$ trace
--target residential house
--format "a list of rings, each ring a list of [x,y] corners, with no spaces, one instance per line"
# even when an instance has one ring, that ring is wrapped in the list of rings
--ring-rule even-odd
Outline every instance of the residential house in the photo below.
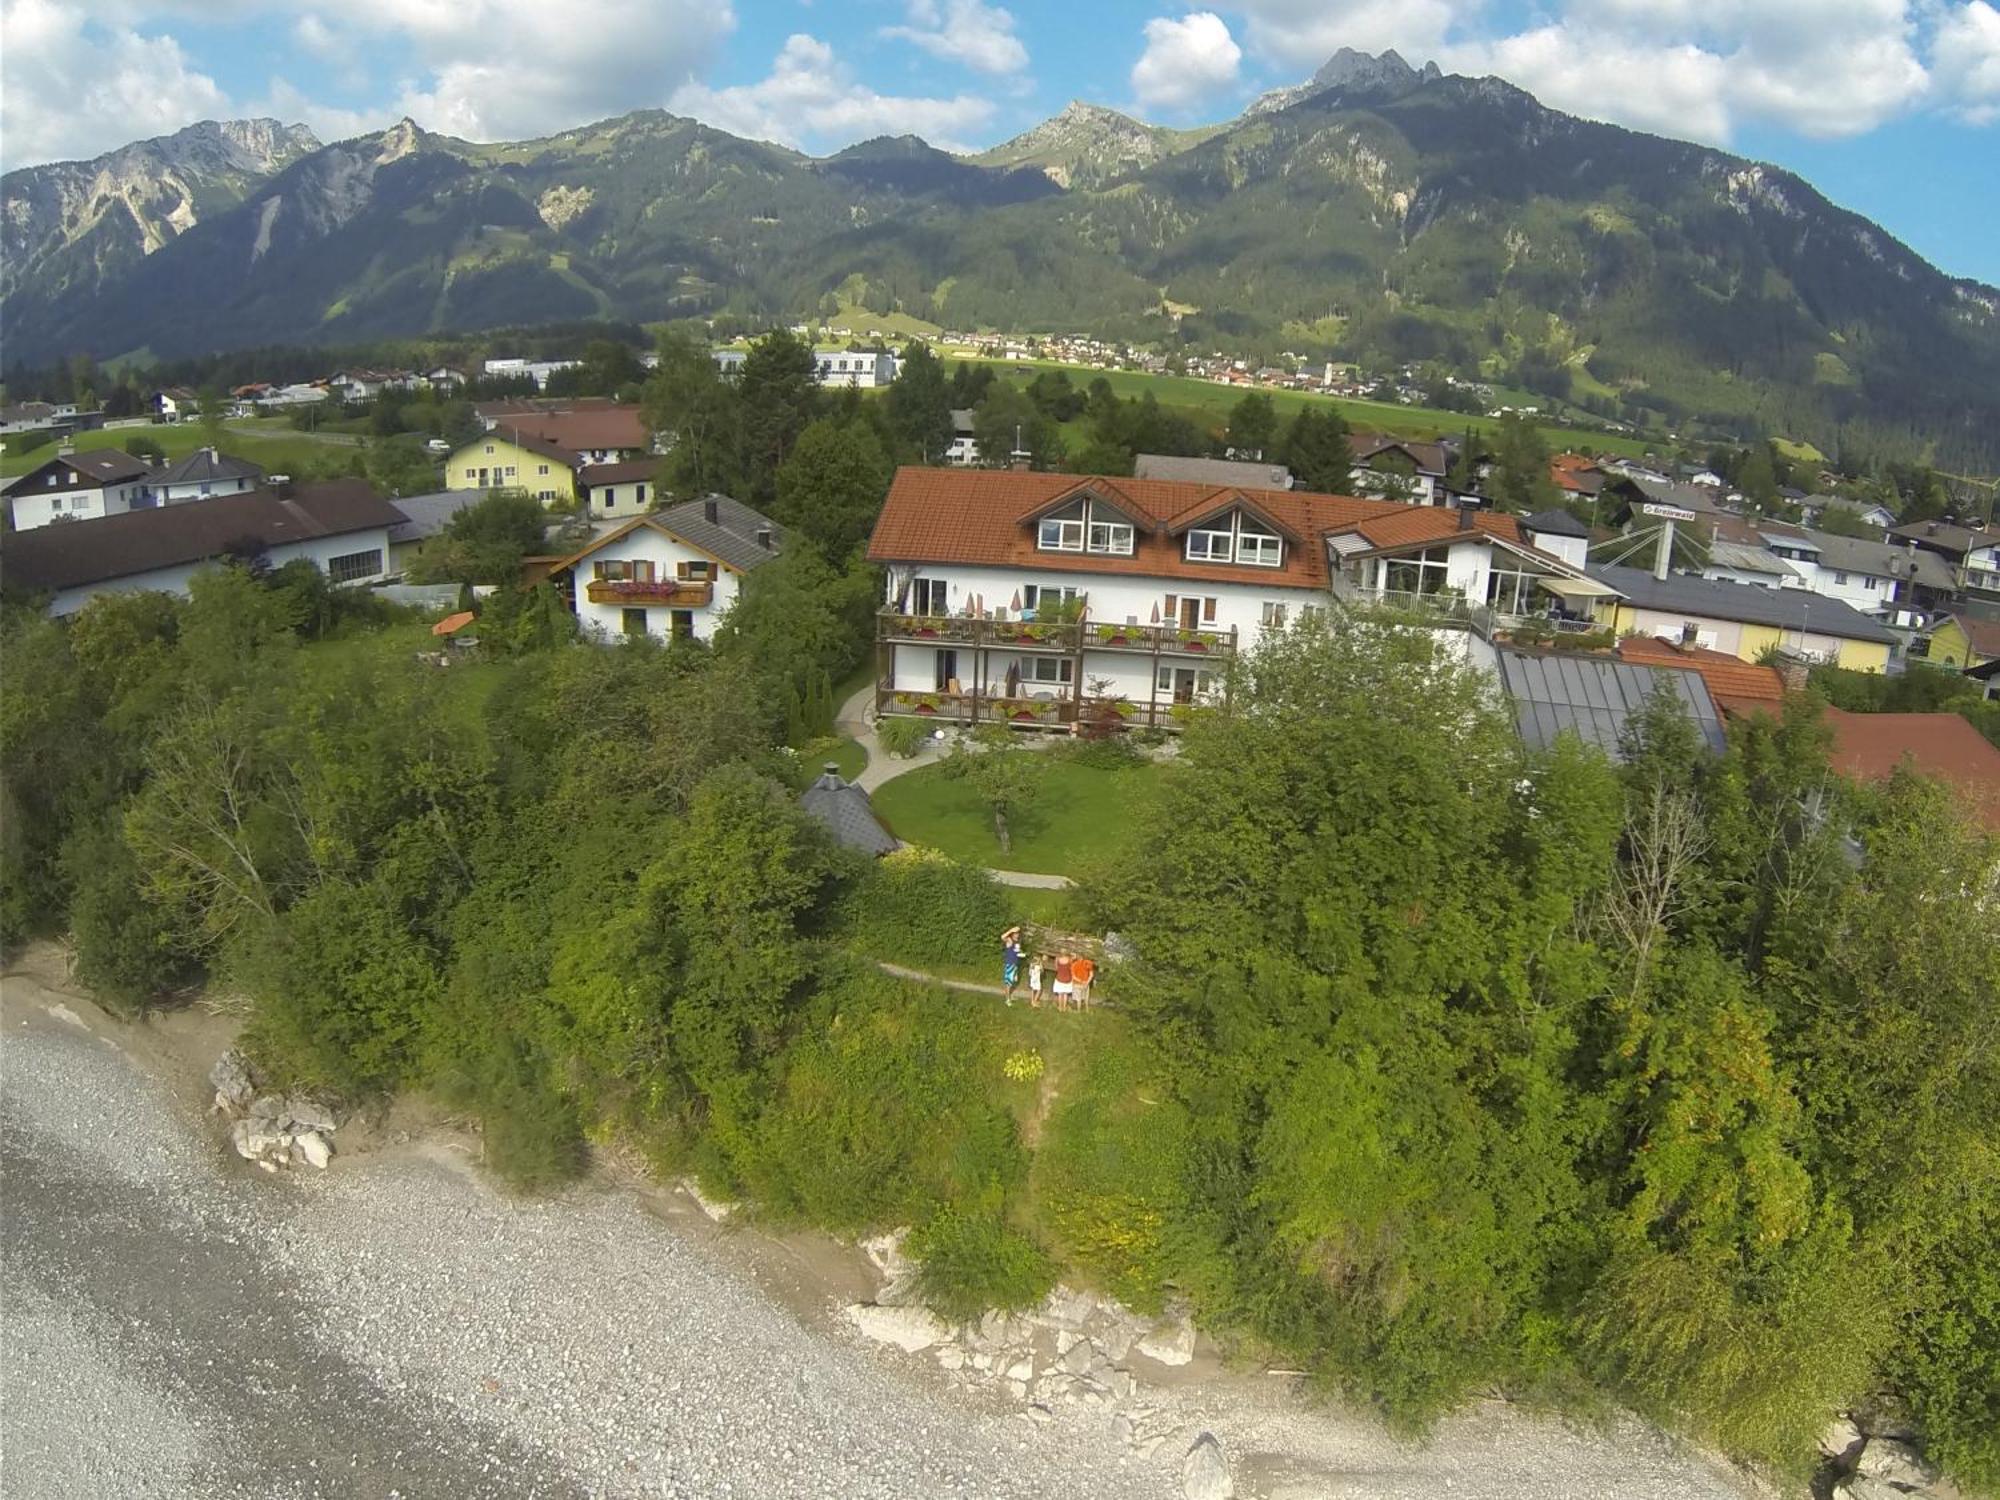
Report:
[[[1550,461],[1550,476],[1553,483],[1569,497],[1577,499],[1594,500],[1601,490],[1607,476],[1594,458],[1572,452],[1563,452],[1553,456]]]
[[[1608,477],[1600,489],[1606,524],[1617,524],[1628,521],[1636,525],[1648,525],[1663,512],[1692,512],[1693,519],[1711,527],[1718,518],[1734,515],[1722,502],[1719,492],[1711,487],[1678,483],[1627,470]]]
[[[894,382],[897,368],[896,356],[888,350],[846,350],[842,351],[822,351],[816,354],[816,377],[821,387],[883,388]]]
[[[583,463],[608,463],[642,458],[654,450],[653,438],[638,408],[605,398],[509,398],[475,404],[474,411],[489,432],[502,427],[540,438],[570,451]]]
[[[1618,597],[1599,601],[1597,621],[1621,635],[1661,636],[1719,650],[1753,663],[1775,646],[1805,657],[1860,671],[1884,672],[1900,639],[1883,624],[1835,599],[1819,597],[1806,590],[1753,588],[1680,573],[1663,577],[1632,567],[1593,566],[1590,576],[1610,587]]]
[[[159,419],[164,422],[175,423],[198,418],[200,414],[200,397],[198,393],[185,387],[168,387],[156,393],[154,403]]]
[[[524,377],[532,380],[538,389],[546,389],[552,375],[558,371],[576,367],[581,361],[574,359],[531,360],[519,357],[504,357],[485,360],[483,366],[484,376],[495,378],[515,378]]]
[[[425,372],[423,379],[430,389],[441,394],[450,394],[462,389],[468,382],[465,372],[454,367],[440,366]]]
[[[446,462],[446,485],[451,490],[480,490],[519,489],[547,503],[568,503],[576,498],[576,473],[584,464],[578,454],[547,439],[506,426],[484,433],[452,452]]]
[[[102,593],[155,591],[186,595],[190,577],[201,568],[228,557],[258,557],[274,567],[296,559],[310,560],[336,584],[362,584],[382,579],[387,569],[390,530],[406,517],[363,480],[354,478],[300,486],[286,494],[260,489],[182,508],[135,509],[81,525],[43,526],[10,538],[6,551],[7,576],[11,586],[47,595],[50,615],[69,616]]]
[[[295,383],[269,389],[259,402],[263,408],[292,407],[318,404],[330,400],[330,392],[323,386],[307,383]]]
[[[1445,444],[1395,438],[1379,434],[1353,434],[1350,439],[1355,467],[1353,482],[1356,493],[1398,500],[1409,504],[1432,506],[1446,503],[1444,484],[1450,465],[1450,453]]]
[[[59,409],[51,403],[30,401],[14,405],[0,406],[0,437],[57,426]]]
[[[1897,517],[1890,509],[1877,502],[1825,494],[1808,494],[1797,502],[1808,525],[1819,527],[1827,513],[1837,510],[1881,531],[1896,526]]]
[[[1557,507],[1524,517],[1518,523],[1524,537],[1530,545],[1559,558],[1574,567],[1581,569],[1586,565],[1592,534],[1589,527],[1577,519],[1567,510]]]
[[[205,447],[195,451],[157,471],[152,477],[150,485],[154,498],[163,506],[250,492],[264,483],[264,468],[252,462],[221,453],[215,447]]]
[[[1995,833],[2000,833],[2000,751],[1966,719],[1957,713],[1852,713],[1828,706],[1823,717],[1833,736],[1828,763],[1836,773],[1864,783],[1881,783],[1902,767],[1945,783],[1954,790],[1969,813]]]
[[[1480,627],[1614,594],[1615,590],[1529,542],[1512,516],[1405,506],[1377,500],[1196,482],[990,470],[908,467],[898,470],[869,544],[868,557],[887,569],[886,607],[878,620],[877,712],[1049,728],[1103,715],[1127,724],[1177,725],[1174,709],[1218,692],[1225,663],[1271,630],[1339,601],[1358,610],[1384,606],[1437,631],[1441,646],[1487,665],[1492,654]]]
[[[576,481],[586,514],[592,517],[628,517],[645,511],[659,497],[656,477],[661,461],[657,456],[616,462],[587,464],[576,470]]]
[[[636,517],[593,538],[587,546],[553,563],[546,575],[567,587],[584,634],[602,641],[639,633],[667,639],[710,639],[719,620],[736,599],[744,576],[774,559],[783,548],[783,532],[769,518],[731,498],[713,495]]]
[[[1928,521],[1893,527],[1886,539],[1906,543],[1944,558],[1953,567],[1957,589],[1973,598],[2000,602],[2000,530],[1984,527],[1971,527],[1948,521]]]
[[[712,357],[719,373],[725,378],[733,377],[739,373],[747,357],[747,349],[739,347],[716,348],[712,352]]]
[[[1980,668],[2000,658],[2000,620],[1966,610],[1960,610],[1946,615],[1929,629],[1924,639],[1923,658],[1933,664],[1967,670]]]
[[[867,855],[879,856],[893,852],[901,846],[900,842],[884,828],[875,815],[867,791],[841,778],[837,764],[828,761],[823,768],[823,773],[808,786],[800,798],[800,809],[823,824],[840,845]]]
[[[1502,647],[1496,651],[1498,681],[1524,743],[1531,749],[1549,749],[1561,735],[1569,734],[1620,759],[1628,720],[1643,711],[1663,688],[1675,697],[1709,750],[1719,754],[1725,746],[1721,715],[1701,674],[1674,663],[1631,661],[1609,656],[1570,652],[1543,653]]]
[[[974,428],[974,412],[970,409],[951,409],[953,438],[944,455],[944,462],[960,467],[976,465],[981,456]]]
[[[411,496],[398,496],[390,502],[403,518],[390,528],[387,573],[399,576],[406,572],[416,553],[424,542],[444,532],[455,515],[484,498],[480,492],[469,490],[449,490]]]
[[[1203,484],[1213,487],[1226,487],[1259,490],[1291,490],[1296,482],[1289,469],[1281,465],[1238,460],[1149,454],[1142,453],[1135,456],[1134,478]]]
[[[1830,533],[1768,528],[1766,535],[1774,551],[1782,547],[1809,553],[1790,561],[1806,588],[1879,617],[1899,629],[1917,629],[1956,592],[1951,566],[1940,555],[1909,546]]]
[[[1764,588],[1799,587],[1803,581],[1799,572],[1761,543],[1732,541],[1719,534],[1709,543],[1707,560],[1701,571],[1701,576],[1710,580]]]
[[[1752,713],[1780,711],[1786,692],[1805,687],[1805,665],[1788,662],[1786,671],[1767,665],[1747,663],[1734,655],[1678,640],[1633,635],[1617,642],[1616,651],[1619,659],[1637,665],[1677,668],[1700,675],[1714,704],[1728,719]],[[1791,671],[1793,679],[1788,686],[1787,671]]]
[[[55,523],[101,518],[152,505],[148,483],[153,474],[147,463],[117,448],[57,454],[5,486],[0,495],[4,498],[13,530],[25,531]]]

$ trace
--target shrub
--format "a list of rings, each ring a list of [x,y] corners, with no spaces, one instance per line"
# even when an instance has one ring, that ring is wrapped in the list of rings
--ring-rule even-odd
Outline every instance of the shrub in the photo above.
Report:
[[[1076,764],[1099,770],[1118,770],[1140,764],[1144,758],[1138,746],[1121,734],[1075,741],[1058,752]]]
[[[876,727],[877,736],[885,751],[892,756],[905,759],[913,758],[930,738],[932,729],[919,719],[907,717],[885,717],[878,721]]]
[[[871,955],[917,964],[975,964],[997,958],[997,936],[1008,924],[1008,906],[1002,888],[981,868],[961,864],[938,851],[910,846],[878,859],[842,900],[841,922],[860,948]]]
[[[175,945],[169,914],[147,903],[136,862],[114,823],[81,826],[65,844],[61,862],[72,889],[69,916],[77,953],[76,972],[81,981],[114,1007],[136,1010],[164,990],[188,977],[192,967]]]
[[[919,1260],[918,1289],[927,1306],[951,1321],[967,1322],[993,1308],[1013,1310],[1039,1303],[1055,1280],[1054,1268],[1048,1256],[1033,1241],[1003,1222],[1001,1192],[994,1186],[970,1203],[946,1205],[910,1235],[909,1250]]]

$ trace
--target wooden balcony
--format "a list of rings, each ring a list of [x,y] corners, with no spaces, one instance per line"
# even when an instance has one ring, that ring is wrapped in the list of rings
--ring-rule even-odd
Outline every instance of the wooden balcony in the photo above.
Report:
[[[1111,721],[1119,728],[1157,727],[1178,730],[1195,705],[1175,701],[1171,696],[1153,700],[1085,696],[1080,699],[1068,695],[1037,697],[892,689],[879,683],[875,694],[878,715],[908,716],[952,725],[997,724],[1013,728],[1066,730],[1078,722]]]
[[[683,609],[703,607],[710,604],[713,586],[710,581],[672,580],[611,580],[593,579],[586,582],[586,598],[591,604],[635,607],[662,606]]]

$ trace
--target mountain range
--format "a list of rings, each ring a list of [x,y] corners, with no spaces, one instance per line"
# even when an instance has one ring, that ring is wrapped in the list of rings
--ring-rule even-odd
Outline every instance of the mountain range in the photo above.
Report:
[[[1171,345],[1354,360],[1373,367],[1427,362],[1549,391],[1612,417],[1785,433],[1823,446],[1884,444],[1949,463],[2000,469],[2000,290],[1942,274],[1877,225],[1833,205],[1796,175],[1719,151],[1565,116],[1500,80],[1413,69],[1395,55],[1339,54],[1307,84],[1266,96],[1235,121],[1200,131],[1168,131],[1083,102],[979,157],[954,157],[910,136],[866,142],[822,159],[648,110],[525,143],[471,144],[411,124],[327,146],[271,120],[200,126],[87,163],[27,169],[1,180],[8,268],[0,293],[11,367],[73,355],[168,357],[269,343],[336,343],[600,317],[640,322],[728,312],[748,321],[788,319],[849,302],[956,327],[1075,332]]]

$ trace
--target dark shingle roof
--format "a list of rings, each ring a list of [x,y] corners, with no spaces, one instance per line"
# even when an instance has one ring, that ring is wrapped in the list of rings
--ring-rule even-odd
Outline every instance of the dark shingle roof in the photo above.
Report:
[[[155,483],[166,485],[239,479],[262,480],[266,471],[256,464],[207,448],[202,448],[167,466],[156,477]]]
[[[84,521],[39,527],[9,537],[3,560],[8,581],[27,589],[55,591],[210,560],[243,546],[265,547],[394,526],[406,518],[363,479],[351,478],[304,486],[288,499],[260,489],[192,504],[150,508]]]
[[[1503,649],[1497,653],[1500,682],[1514,706],[1517,726],[1524,742],[1533,749],[1546,749],[1565,731],[1617,758],[1626,721],[1663,687],[1679,700],[1710,749],[1719,753],[1724,747],[1719,713],[1699,672],[1677,668],[1644,666],[1608,657],[1556,653],[1546,655]]]
[[[784,543],[785,530],[751,507],[724,495],[713,495],[671,506],[649,518],[690,544],[741,571],[749,571],[774,559]],[[772,545],[765,547],[756,538],[760,530],[769,534]],[[708,506],[715,509],[715,521],[708,520]]]
[[[1588,539],[1590,535],[1589,528],[1566,510],[1559,508],[1551,508],[1526,517],[1520,523],[1525,531],[1550,535]]]
[[[132,454],[114,448],[58,455],[39,465],[4,488],[0,493],[8,496],[44,493],[65,494],[75,490],[91,490],[144,477],[151,472],[149,465]],[[46,484],[44,476],[53,465],[66,473],[55,485]]]
[[[389,540],[395,544],[417,541],[441,534],[457,512],[484,501],[487,492],[475,490],[460,490],[399,497],[390,502],[402,515],[403,520],[390,528]]]
[[[1674,573],[1660,580],[1644,569],[1618,566],[1592,566],[1590,574],[1618,590],[1634,608],[1659,610],[1697,617],[1815,632],[1834,637],[1894,645],[1900,639],[1884,626],[1836,599],[1799,589],[1775,589],[1712,580]]]
[[[831,765],[801,795],[801,807],[806,813],[822,822],[842,845],[870,855],[887,854],[899,847],[899,842],[884,829],[873,813],[869,797],[863,789],[844,780]]]

